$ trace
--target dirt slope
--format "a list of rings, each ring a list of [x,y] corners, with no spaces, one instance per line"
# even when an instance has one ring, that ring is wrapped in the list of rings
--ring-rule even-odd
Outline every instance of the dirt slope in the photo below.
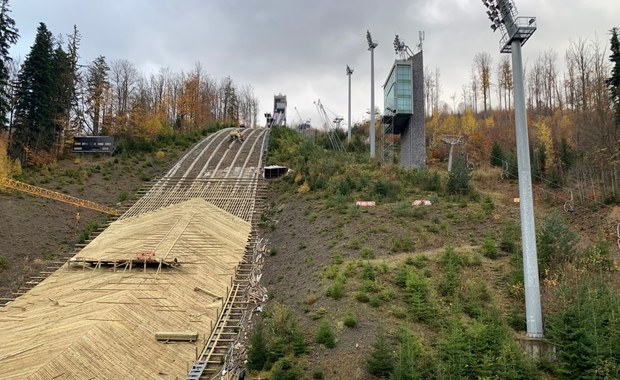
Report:
[[[103,224],[109,217],[93,211],[80,209],[72,205],[27,194],[0,189],[0,255],[6,263],[6,269],[0,269],[0,298],[8,297],[33,276],[39,276],[41,271],[46,271],[46,264],[65,252],[70,252],[84,229],[90,223]],[[42,169],[24,171],[23,181],[31,184],[107,205],[116,206],[128,205],[135,200],[134,193],[150,179],[165,172],[182,152],[172,148],[167,154],[157,156],[153,153],[133,156],[96,156],[74,155]],[[76,221],[76,212],[80,212],[80,221]]]

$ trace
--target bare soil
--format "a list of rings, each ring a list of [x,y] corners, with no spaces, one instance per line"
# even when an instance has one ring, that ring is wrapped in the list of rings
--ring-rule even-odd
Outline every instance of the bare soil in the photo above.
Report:
[[[461,204],[445,200],[424,210],[419,209],[413,219],[394,216],[396,204],[381,204],[351,212],[352,205],[344,205],[340,210],[329,207],[326,201],[311,194],[298,194],[280,191],[281,186],[273,182],[270,189],[268,210],[265,215],[261,235],[268,239],[273,252],[265,264],[262,282],[269,291],[270,303],[285,304],[297,318],[310,346],[310,353],[305,364],[306,379],[316,370],[322,370],[326,379],[374,379],[365,369],[366,361],[379,328],[394,334],[404,318],[396,313],[400,304],[406,310],[399,294],[391,301],[382,302],[378,307],[356,301],[354,295],[361,282],[356,276],[347,277],[343,298],[336,300],[326,295],[326,291],[332,280],[326,278],[326,269],[332,265],[338,253],[344,260],[341,269],[351,263],[359,268],[366,263],[387,267],[391,274],[394,267],[405,260],[423,254],[430,258],[431,283],[436,283],[442,274],[437,259],[447,246],[452,246],[461,253],[481,254],[485,238],[490,235],[498,239],[501,224],[509,219],[518,224],[519,206],[514,199],[519,196],[517,182],[499,181],[499,171],[488,169],[474,177],[474,185],[483,198],[489,196],[493,199],[494,209],[490,214],[484,214],[483,201]],[[524,308],[510,293],[510,279],[512,268],[509,255],[504,254],[495,260],[482,257],[482,265],[464,269],[461,275],[461,283],[485,281],[493,304],[506,314]],[[613,216],[620,212],[618,207],[602,207],[594,213],[580,205],[574,213],[564,213],[565,217],[590,245],[597,236],[607,239],[615,250],[615,226]],[[541,187],[535,187],[537,223],[553,208],[563,210],[564,194],[560,191],[553,192]],[[329,321],[337,336],[336,347],[330,349],[314,342],[321,320],[318,315]],[[393,239],[400,236],[410,237],[414,243],[414,250],[394,253],[391,249]],[[436,332],[421,324],[407,324],[430,345],[435,345]],[[349,312],[356,316],[358,324],[355,328],[344,327],[343,321]],[[373,251],[375,258],[369,260],[361,258],[360,253],[364,247]],[[542,284],[543,292],[550,293],[548,284]],[[385,281],[389,281],[389,275],[378,277]]]
[[[0,256],[6,264],[6,269],[0,268],[0,298],[14,298],[13,294],[34,276],[45,276],[46,266],[64,253],[71,252],[87,224],[96,223],[100,225],[110,218],[106,215],[49,199],[5,189],[0,189]],[[19,179],[30,184],[71,195],[105,205],[119,207],[127,206],[136,201],[134,193],[154,177],[164,174],[177,159],[181,151],[172,149],[162,157],[157,157],[155,153],[131,156],[83,155],[70,154],[65,158],[55,163],[42,168],[27,168]],[[79,221],[75,218],[78,211],[80,215]]]

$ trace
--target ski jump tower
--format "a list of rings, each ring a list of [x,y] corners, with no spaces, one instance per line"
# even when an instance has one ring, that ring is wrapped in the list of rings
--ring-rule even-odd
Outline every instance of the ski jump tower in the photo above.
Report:
[[[388,154],[390,148],[385,145],[390,134],[400,134],[400,162],[405,169],[425,167],[426,162],[425,139],[424,98],[423,60],[422,43],[424,34],[420,31],[420,42],[418,46],[418,51],[415,55],[397,35],[394,42],[395,52],[401,56],[395,61],[384,85],[384,114],[382,122],[384,129],[384,158]]]
[[[279,94],[274,96],[273,124],[279,126],[283,126],[287,125],[286,115],[287,107],[287,102],[286,95]]]

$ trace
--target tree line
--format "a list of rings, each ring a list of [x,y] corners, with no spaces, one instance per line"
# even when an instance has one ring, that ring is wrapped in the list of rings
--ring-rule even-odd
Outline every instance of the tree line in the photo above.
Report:
[[[540,53],[534,61],[526,64],[524,71],[527,107],[531,138],[535,144],[546,145],[548,159],[547,168],[553,167],[553,150],[557,152],[561,144],[566,144],[578,154],[600,162],[617,162],[620,157],[620,45],[618,41],[618,28],[611,28],[608,46],[597,40],[591,41],[583,39],[572,40],[564,55],[566,64],[564,72],[558,68],[558,54],[553,48]],[[446,134],[459,134],[466,138],[473,150],[472,154],[479,158],[488,157],[493,142],[498,143],[506,149],[514,144],[514,134],[505,132],[514,122],[512,118],[512,69],[509,55],[503,55],[495,65],[490,53],[482,52],[474,55],[469,83],[463,85],[461,93],[451,95],[452,104],[440,103],[438,95],[441,91],[440,75],[438,70],[425,69],[426,111],[429,122],[427,126],[431,136],[431,150],[438,148],[441,137]]]
[[[110,61],[102,55],[87,63],[82,63],[79,54],[81,36],[75,25],[71,34],[54,37],[44,22],[39,23],[34,43],[22,63],[9,55],[9,48],[18,41],[19,33],[14,21],[10,16],[8,0],[2,0],[0,19],[0,97],[1,131],[8,137],[10,155],[24,159],[30,154],[52,159],[58,156],[75,135],[110,135],[130,139],[151,139],[164,134],[196,131],[214,123],[235,126],[242,124],[253,125],[257,124],[259,103],[251,85],[237,85],[230,76],[219,80],[211,77],[198,62],[190,72],[175,72],[168,68],[160,68],[158,72],[147,75],[141,73],[130,61],[123,59]]]

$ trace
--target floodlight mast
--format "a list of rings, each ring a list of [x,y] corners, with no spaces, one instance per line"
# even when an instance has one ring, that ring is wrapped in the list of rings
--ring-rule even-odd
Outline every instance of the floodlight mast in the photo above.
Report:
[[[530,161],[522,61],[521,48],[536,30],[536,19],[532,17],[517,17],[517,10],[512,0],[481,0],[488,9],[487,13],[492,23],[491,28],[494,32],[499,28],[503,34],[500,40],[500,53],[512,53],[515,118],[515,128],[518,162],[520,207],[524,273],[524,281],[526,309],[527,336],[531,338],[543,338],[543,330],[536,243]]]
[[[366,36],[369,48],[368,49],[371,53],[371,89],[370,124],[370,137],[369,135],[370,143],[370,157],[375,159],[375,116],[374,93],[374,49],[378,46],[377,42],[373,41],[368,29]]]
[[[351,87],[351,76],[353,73],[353,69],[351,68],[347,65],[346,69],[346,73],[348,77],[348,128],[348,132],[347,137],[349,143],[351,140]]]
[[[395,49],[396,54],[398,54],[402,60],[410,59],[413,55],[413,51],[405,44],[405,41],[400,40],[400,38],[398,34],[395,37],[393,44]]]

